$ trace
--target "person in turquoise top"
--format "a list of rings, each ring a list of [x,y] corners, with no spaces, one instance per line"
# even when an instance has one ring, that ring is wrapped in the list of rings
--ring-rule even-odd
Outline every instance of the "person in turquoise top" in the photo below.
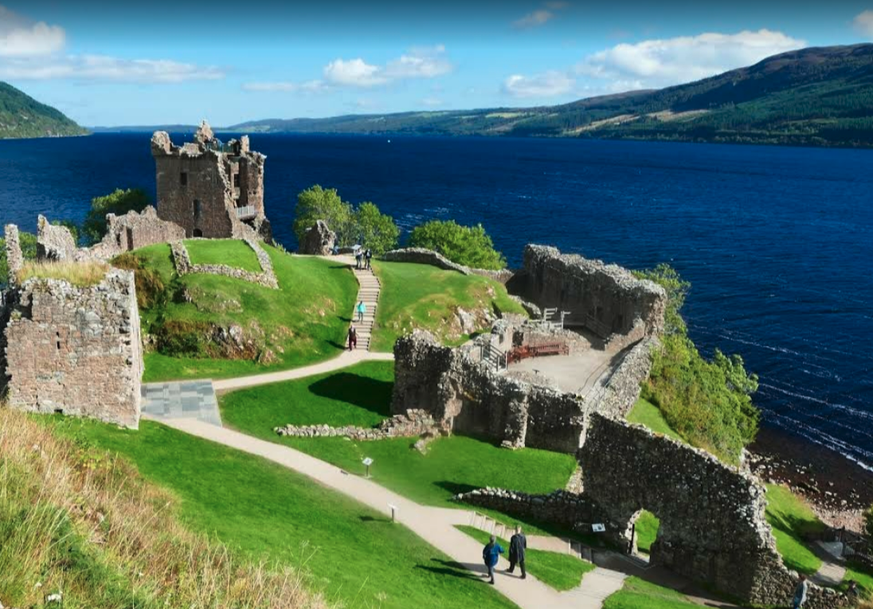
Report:
[[[487,570],[487,575],[490,579],[490,584],[494,585],[494,567],[498,564],[499,555],[504,553],[504,549],[497,543],[495,537],[492,535],[488,544],[484,547],[482,557]]]
[[[364,318],[367,308],[363,301],[360,301],[356,308],[358,323],[363,323]]]

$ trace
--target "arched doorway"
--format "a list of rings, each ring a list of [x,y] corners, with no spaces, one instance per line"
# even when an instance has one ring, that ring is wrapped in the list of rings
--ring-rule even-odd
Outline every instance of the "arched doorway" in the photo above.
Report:
[[[203,233],[201,229],[197,228],[196,227],[193,231],[193,237],[197,238],[203,236]]]
[[[651,549],[657,539],[660,527],[660,520],[656,515],[644,509],[642,509],[634,514],[629,523],[628,528],[629,549],[628,553],[647,562],[650,560]]]

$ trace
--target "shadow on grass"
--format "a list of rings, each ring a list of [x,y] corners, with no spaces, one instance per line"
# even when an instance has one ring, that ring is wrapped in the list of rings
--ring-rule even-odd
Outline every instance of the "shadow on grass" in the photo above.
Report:
[[[460,483],[448,481],[438,481],[433,484],[438,487],[443,489],[455,495],[469,492],[481,488],[481,487]]]
[[[441,575],[446,575],[466,579],[481,581],[482,577],[476,574],[480,572],[484,574],[484,566],[468,565],[463,564],[453,561],[448,561],[434,558],[430,561],[442,566],[423,565],[419,564],[414,568],[424,570]],[[472,568],[477,573],[471,573]]]
[[[377,414],[387,417],[391,417],[390,406],[393,387],[393,382],[379,380],[347,372],[340,372],[318,381],[309,386],[309,391],[318,396],[348,403],[365,409]]]
[[[370,522],[383,523],[389,523],[392,521],[388,518],[379,518],[367,515],[363,515],[359,517],[361,522],[370,523]]]

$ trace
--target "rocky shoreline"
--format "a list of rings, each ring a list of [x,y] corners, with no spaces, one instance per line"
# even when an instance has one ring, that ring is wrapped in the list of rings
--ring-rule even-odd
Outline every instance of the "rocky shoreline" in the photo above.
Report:
[[[752,471],[764,481],[785,484],[798,494],[804,497],[819,517],[830,526],[859,532],[863,525],[863,511],[873,505],[873,473],[834,451],[785,432],[767,427],[762,427],[757,439],[749,448],[749,465]]]

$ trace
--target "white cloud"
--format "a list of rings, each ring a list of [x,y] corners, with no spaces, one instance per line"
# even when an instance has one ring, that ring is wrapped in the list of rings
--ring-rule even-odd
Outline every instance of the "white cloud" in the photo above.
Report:
[[[517,98],[554,97],[567,94],[573,89],[574,81],[567,73],[558,71],[550,71],[533,76],[511,75],[504,81],[503,88],[505,93]]]
[[[530,12],[512,23],[513,27],[520,29],[525,29],[542,26],[551,20],[556,16],[556,12],[569,7],[569,2],[557,0],[542,3],[543,8]]]
[[[873,10],[866,10],[854,17],[853,24],[855,29],[863,35],[873,39]]]
[[[407,79],[434,78],[451,72],[454,68],[453,64],[447,59],[445,46],[440,45],[432,47],[415,47],[399,57],[382,65],[369,64],[363,58],[347,59],[338,58],[328,63],[323,70],[324,79],[300,83],[288,81],[245,83],[242,88],[249,91],[320,92],[339,87],[372,88]]]
[[[438,107],[444,104],[444,100],[434,97],[428,97],[421,100],[421,104],[428,107]]]
[[[626,80],[638,84],[638,88],[660,87],[693,81],[752,64],[772,55],[804,47],[805,41],[793,38],[780,32],[762,29],[756,32],[744,31],[734,34],[706,33],[695,36],[666,39],[649,40],[633,44],[623,43],[589,56],[576,66],[577,74],[594,78],[618,81]]]
[[[0,5],[0,78],[14,80],[37,80],[60,79],[99,80],[124,82],[173,83],[191,80],[213,80],[223,78],[225,73],[216,66],[201,66],[169,60],[141,59],[124,59],[102,55],[77,55],[65,54],[66,34],[62,27],[41,22],[35,22]]]

